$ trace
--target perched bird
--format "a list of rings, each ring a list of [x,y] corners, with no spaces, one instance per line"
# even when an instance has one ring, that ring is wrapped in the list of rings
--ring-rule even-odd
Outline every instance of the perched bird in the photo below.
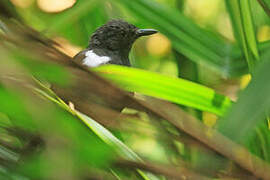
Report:
[[[74,55],[74,60],[78,62],[78,61],[83,65],[90,67],[96,67],[105,64],[116,64],[121,65],[130,66],[129,55],[132,45],[138,37],[150,35],[157,33],[159,31],[152,29],[140,29],[133,25],[126,22],[122,20],[111,20],[96,30],[91,37],[89,42],[89,46],[84,50],[80,52],[75,56]]]

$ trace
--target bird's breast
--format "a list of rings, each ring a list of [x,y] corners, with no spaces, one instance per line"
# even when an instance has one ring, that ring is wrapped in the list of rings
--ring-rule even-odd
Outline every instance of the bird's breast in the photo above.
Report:
[[[87,66],[90,67],[96,67],[107,63],[112,60],[111,59],[111,58],[107,56],[100,56],[96,54],[93,50],[90,50],[85,52],[85,58],[82,60],[82,64]]]

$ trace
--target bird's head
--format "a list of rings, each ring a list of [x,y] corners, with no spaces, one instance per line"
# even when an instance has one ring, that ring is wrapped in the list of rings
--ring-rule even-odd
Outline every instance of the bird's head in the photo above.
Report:
[[[123,51],[121,52],[127,55],[128,55],[129,52],[133,43],[134,43],[136,39],[142,36],[145,36],[157,33],[157,31],[153,29],[140,29],[133,25],[126,22],[122,20],[111,20],[96,30],[91,37],[89,45],[89,48],[94,49],[106,49],[110,51]]]

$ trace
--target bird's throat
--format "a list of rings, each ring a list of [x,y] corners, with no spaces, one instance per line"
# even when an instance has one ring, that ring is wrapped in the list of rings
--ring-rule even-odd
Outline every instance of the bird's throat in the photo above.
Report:
[[[130,50],[124,49],[126,50],[120,51],[113,51],[106,49],[101,49],[97,48],[99,49],[92,49],[92,50],[97,56],[104,57],[108,57],[110,58],[110,62],[109,60],[108,64],[115,64],[119,65],[130,66],[129,55]]]

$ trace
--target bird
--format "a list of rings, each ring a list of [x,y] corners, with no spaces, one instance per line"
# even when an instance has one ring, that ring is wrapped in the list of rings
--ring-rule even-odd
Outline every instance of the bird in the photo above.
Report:
[[[129,58],[129,54],[133,44],[139,37],[151,35],[157,33],[158,31],[154,29],[140,29],[134,25],[120,19],[114,19],[109,21],[105,24],[98,28],[92,35],[90,39],[89,44],[86,49],[81,51],[72,58],[82,65],[89,67],[96,67],[107,64],[113,64],[127,66],[131,66]]]

